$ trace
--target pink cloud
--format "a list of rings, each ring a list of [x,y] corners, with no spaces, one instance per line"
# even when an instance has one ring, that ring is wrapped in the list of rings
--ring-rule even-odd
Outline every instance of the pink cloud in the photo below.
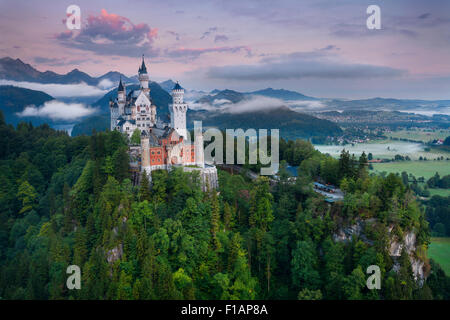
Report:
[[[138,56],[144,53],[150,56],[157,55],[157,51],[152,46],[153,41],[158,35],[158,28],[151,28],[147,23],[141,23],[135,24],[128,18],[113,13],[109,13],[103,8],[98,16],[92,15],[88,16],[85,23],[77,34],[73,33],[69,30],[63,32],[56,35],[56,39],[62,44],[67,47],[73,47],[87,51],[91,51],[103,55]]]

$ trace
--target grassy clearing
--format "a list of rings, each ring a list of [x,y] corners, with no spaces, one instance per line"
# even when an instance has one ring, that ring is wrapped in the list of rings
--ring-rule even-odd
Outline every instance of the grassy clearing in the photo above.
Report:
[[[379,173],[385,171],[388,173],[400,173],[404,171],[413,174],[416,178],[423,177],[428,180],[432,176],[437,172],[438,172],[441,177],[450,174],[450,161],[446,160],[442,161],[437,161],[431,160],[429,161],[404,161],[384,163],[376,163],[372,164],[374,169],[370,172]]]
[[[431,238],[431,243],[428,250],[428,257],[434,260],[439,263],[447,275],[450,275],[450,237],[444,238],[436,238]]]
[[[428,189],[430,193],[430,196],[438,195],[443,197],[447,197],[450,196],[450,189],[436,189],[432,188],[434,189]]]

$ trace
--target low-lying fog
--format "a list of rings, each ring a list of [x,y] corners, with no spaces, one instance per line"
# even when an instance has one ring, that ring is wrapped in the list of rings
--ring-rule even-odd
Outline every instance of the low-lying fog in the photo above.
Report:
[[[401,142],[393,142],[369,143],[363,143],[352,145],[351,144],[343,146],[327,145],[315,145],[316,149],[323,153],[328,153],[334,157],[338,157],[343,149],[349,150],[348,151],[358,157],[362,154],[363,150],[367,154],[371,152],[374,158],[386,158],[390,159],[395,157],[398,154],[404,156],[408,155],[412,159],[417,159],[421,156],[427,156],[427,153],[424,149],[424,145],[419,143]],[[428,153],[429,157],[433,153]]]

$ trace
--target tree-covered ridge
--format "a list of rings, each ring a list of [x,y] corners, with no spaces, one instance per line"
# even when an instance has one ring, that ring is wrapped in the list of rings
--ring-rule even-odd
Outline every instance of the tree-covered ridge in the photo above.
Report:
[[[15,114],[23,111],[27,106],[33,105],[38,106],[42,105],[46,102],[54,99],[53,97],[43,92],[24,88],[17,87],[9,85],[0,85],[0,111],[2,111],[8,123],[16,124],[22,120]]]
[[[393,175],[386,178],[368,176],[364,159],[353,159],[344,154],[339,161],[318,153],[306,142],[285,143],[282,158],[294,157],[300,165],[299,176],[295,183],[289,181],[283,165],[280,174],[280,183],[271,187],[267,178],[249,181],[242,176],[219,171],[219,192],[201,192],[199,176],[179,170],[153,172],[152,184],[145,175],[139,186],[133,186],[128,177],[127,141],[119,132],[109,132],[73,138],[44,126],[36,127],[22,123],[16,129],[0,120],[0,182],[0,297],[6,299],[369,299],[449,298],[449,280],[439,267],[431,263],[431,273],[422,288],[414,281],[408,256],[405,250],[397,260],[398,272],[392,271],[395,262],[388,252],[389,236],[385,229],[393,225],[393,233],[400,239],[405,232],[414,231],[417,235],[417,257],[426,261],[423,254],[428,242],[428,227],[410,191],[402,183],[401,179]],[[330,205],[312,190],[312,181],[319,177],[327,181],[335,180],[347,193],[343,202]],[[359,220],[371,221],[363,235],[345,242],[332,238],[340,229]],[[367,265],[379,264],[382,274],[381,290],[368,290],[365,285]],[[82,274],[81,290],[68,290],[65,285],[67,277],[66,268],[73,264],[80,266]]]

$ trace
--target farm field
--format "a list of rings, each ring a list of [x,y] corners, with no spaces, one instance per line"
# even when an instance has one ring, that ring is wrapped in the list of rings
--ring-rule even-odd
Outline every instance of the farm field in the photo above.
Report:
[[[428,189],[430,193],[430,196],[438,195],[444,197],[446,197],[450,196],[450,189],[440,189],[435,188],[431,189]]]
[[[450,275],[450,237],[444,238],[440,238],[432,237],[431,240],[428,251],[428,257],[434,260],[439,263],[447,275]]]
[[[413,140],[417,141],[428,142],[437,139],[444,139],[450,135],[450,130],[446,130],[442,129],[441,130],[419,129],[412,130],[402,130],[390,132],[386,132],[385,135],[388,138],[392,138],[390,137],[396,138]]]
[[[334,157],[338,157],[343,149],[349,150],[348,151],[358,157],[362,154],[363,150],[367,154],[372,153],[374,159],[393,159],[397,155],[408,156],[413,160],[418,160],[420,157],[430,159],[428,160],[435,159],[439,157],[444,157],[444,159],[450,158],[450,153],[440,149],[432,148],[427,151],[425,149],[427,146],[421,143],[387,140],[380,140],[369,143],[360,143],[352,145],[350,144],[344,146],[340,145],[315,145],[316,149],[323,153],[327,153]]]
[[[380,173],[384,171],[388,173],[400,173],[404,171],[413,174],[416,178],[423,177],[427,180],[438,172],[441,177],[450,174],[450,161],[448,160],[438,161],[431,160],[427,161],[403,161],[383,163],[372,163],[373,169],[371,172],[376,173]]]

